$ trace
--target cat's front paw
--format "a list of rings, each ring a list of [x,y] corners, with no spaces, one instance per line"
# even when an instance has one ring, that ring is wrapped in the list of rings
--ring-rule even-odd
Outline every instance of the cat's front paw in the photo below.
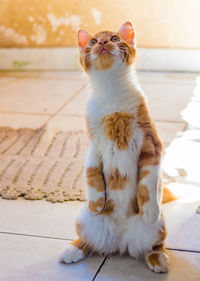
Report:
[[[154,202],[149,202],[147,203],[143,206],[143,208],[142,215],[145,222],[152,224],[154,224],[158,222],[160,218],[161,215],[161,211],[160,206],[157,202],[152,203]]]
[[[70,245],[68,249],[67,249],[62,253],[60,254],[59,258],[59,262],[68,264],[77,262],[83,259],[85,256],[83,252],[83,251],[72,245]]]

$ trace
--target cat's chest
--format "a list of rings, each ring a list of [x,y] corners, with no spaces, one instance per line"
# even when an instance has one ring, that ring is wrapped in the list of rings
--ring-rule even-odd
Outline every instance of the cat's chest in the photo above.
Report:
[[[133,135],[137,128],[136,114],[126,111],[117,111],[115,112],[110,112],[106,114],[102,112],[94,112],[87,117],[88,129],[93,139],[97,141],[106,140],[115,143],[118,149],[123,150],[127,149],[129,143]]]

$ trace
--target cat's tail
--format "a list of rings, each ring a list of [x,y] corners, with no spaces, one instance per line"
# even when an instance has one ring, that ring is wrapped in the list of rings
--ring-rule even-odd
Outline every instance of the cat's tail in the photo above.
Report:
[[[170,202],[178,199],[179,198],[175,196],[172,192],[173,191],[171,191],[166,187],[164,187],[163,190],[163,197],[162,202],[163,204],[168,203]]]

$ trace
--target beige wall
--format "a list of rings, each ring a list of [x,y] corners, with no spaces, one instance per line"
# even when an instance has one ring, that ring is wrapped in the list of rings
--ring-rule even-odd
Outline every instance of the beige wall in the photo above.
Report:
[[[84,0],[4,0],[0,0],[0,47],[30,47],[35,46],[39,47],[46,46],[76,46],[76,32],[80,27],[93,33],[103,29],[117,30],[126,19],[130,20],[135,24],[137,36],[137,44],[139,47],[162,48],[200,48],[200,0]]]

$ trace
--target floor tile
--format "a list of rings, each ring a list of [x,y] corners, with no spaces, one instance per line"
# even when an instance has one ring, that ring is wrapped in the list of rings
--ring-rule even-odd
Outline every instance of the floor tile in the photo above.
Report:
[[[172,202],[167,204],[164,204],[163,209],[164,207],[164,214],[166,219],[168,232],[168,236],[166,242],[166,246],[170,248],[180,249],[187,250],[200,251],[200,214],[195,213],[199,205],[200,207],[200,200],[197,199],[200,198],[200,193],[195,197],[193,197],[193,201],[189,202],[189,195],[181,199],[176,202]]]
[[[68,100],[83,86],[83,81],[73,80],[69,81],[61,80],[56,80],[48,79],[50,80],[34,79],[27,78],[25,79],[21,79],[15,83],[8,84],[0,87],[0,101],[1,99],[0,107],[0,111],[22,112],[35,113],[45,113],[50,114],[54,113]]]
[[[11,77],[5,77],[0,75],[0,87],[4,85],[10,84],[11,83],[15,81],[15,79]]]
[[[47,236],[68,239],[76,239],[75,225],[75,221],[78,214],[80,210],[84,203],[76,201],[74,202],[58,203],[54,204],[44,200],[32,201],[21,198],[17,200],[11,200],[11,201],[0,198],[0,232],[8,232],[19,233],[42,236]]]
[[[78,71],[0,71],[0,79],[13,79],[15,78],[20,79],[24,79],[28,78],[33,79],[38,78],[36,79],[54,80],[56,79],[61,80],[65,79],[70,80],[80,80],[85,81],[85,76],[82,72],[77,70]]]
[[[59,79],[64,80],[62,79],[73,80],[80,80],[84,82],[86,81],[85,76],[81,70],[79,71],[49,71],[41,72],[40,74],[40,78],[51,79]]]
[[[96,279],[96,281],[198,281],[200,276],[200,254],[193,253],[189,253],[170,251],[170,269],[169,273],[161,274],[152,272],[147,268],[146,264],[142,261],[137,261],[129,257],[111,257],[101,270]]]
[[[184,86],[181,84],[164,84],[166,85],[155,83],[156,84],[150,83],[142,83],[142,87],[144,91],[148,98],[148,102],[150,109],[151,114],[153,119],[158,121],[160,120],[177,122],[183,121],[180,112],[185,108],[189,101],[192,95],[193,95],[194,85],[186,84]]]
[[[87,95],[87,90],[86,88],[82,91],[69,103],[57,114],[59,115],[70,115],[85,116],[86,105]]]
[[[195,84],[196,80],[199,75],[199,73],[193,73],[173,72],[165,72],[141,71],[137,71],[137,75],[140,82],[143,83],[150,83],[169,84]]]
[[[90,257],[76,264],[67,265],[58,263],[58,255],[66,248],[66,241],[62,241],[50,239],[34,238],[21,236],[7,235],[0,234],[0,274],[0,281],[75,281],[79,281],[91,280],[102,260],[100,257]]]
[[[56,116],[52,118],[49,122],[49,126],[52,126],[53,128],[57,128],[64,131],[77,130],[77,131],[81,130],[85,131],[86,129],[86,124],[85,119],[84,117],[72,116],[68,116],[56,115]]]
[[[185,175],[184,180],[186,183],[197,184],[199,187],[200,179],[199,167],[200,165],[200,140],[199,142],[200,136],[200,130],[188,130],[183,133],[178,135],[169,146],[166,150],[165,156],[163,164],[163,168],[166,173],[171,176],[176,173],[177,169],[181,169],[185,171]]]
[[[8,126],[16,129],[21,128],[30,128],[35,129],[40,127],[47,121],[50,116],[51,115],[35,115],[19,113],[1,113],[0,111],[0,127],[3,126]]]
[[[167,147],[170,143],[176,136],[179,132],[181,132],[185,129],[185,125],[186,126],[184,122],[177,123],[169,122],[161,122],[157,121],[155,122],[158,132],[158,133],[165,147]]]

